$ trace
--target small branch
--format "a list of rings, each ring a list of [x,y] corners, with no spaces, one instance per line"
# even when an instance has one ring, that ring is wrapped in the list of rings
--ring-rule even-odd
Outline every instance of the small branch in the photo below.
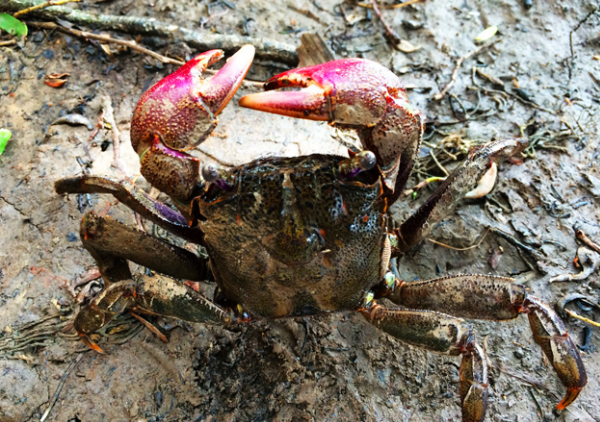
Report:
[[[17,18],[18,17],[28,13],[35,10],[44,8],[52,6],[56,6],[71,2],[80,2],[81,0],[52,0],[44,2],[19,11],[14,14],[13,17]]]
[[[486,49],[495,43],[490,43],[485,45],[481,46],[470,52],[464,56],[460,57],[456,62],[455,67],[450,80],[440,93],[433,95],[433,100],[437,101],[442,100],[450,89],[454,84],[458,75],[463,62],[471,58],[476,56]]]
[[[592,16],[599,10],[598,7],[594,7],[581,21],[579,21],[575,28],[570,31],[569,36],[569,41],[571,57],[573,60],[575,53],[574,55],[573,38],[573,34],[580,29],[581,26]]]
[[[295,47],[275,40],[262,38],[246,37],[235,34],[216,34],[206,31],[196,31],[153,19],[133,16],[119,16],[100,14],[96,15],[67,7],[50,6],[46,8],[34,10],[32,14],[47,19],[54,19],[58,18],[75,24],[91,26],[97,29],[119,31],[139,35],[158,36],[187,43],[192,48],[203,51],[216,48],[224,50],[229,53],[236,51],[245,44],[253,44],[256,49],[256,56],[261,59],[277,61],[292,66],[296,66],[298,59]],[[44,3],[38,0],[0,0],[0,10],[13,13]]]
[[[490,229],[488,228],[477,244],[472,245],[468,247],[460,248],[453,247],[449,245],[439,242],[430,238],[425,239],[430,242],[443,247],[457,251],[465,251],[477,248],[481,245],[483,241],[489,233]]]
[[[400,9],[419,2],[425,0],[410,0],[399,4],[387,5],[382,5],[381,7],[385,9]],[[368,8],[372,8],[374,9],[373,5],[368,3],[359,3],[357,4],[359,7]]]
[[[60,382],[54,395],[50,406],[45,412],[40,419],[40,422],[44,422],[47,418],[55,405],[58,399],[66,381],[69,375],[75,368],[79,363],[83,357],[85,353],[81,353],[73,360],[67,369],[62,377]]]
[[[524,244],[518,240],[513,236],[497,228],[489,227],[492,232],[496,233],[505,239],[518,248],[520,248],[534,257],[541,260],[544,258],[539,252],[532,248]]]
[[[16,40],[14,39],[9,39],[11,40],[0,41],[0,47],[13,45],[16,44]]]
[[[583,243],[591,249],[595,251],[600,254],[600,245],[594,242],[581,230],[577,230],[576,235],[577,239],[581,240],[582,244]]]
[[[558,400],[558,397],[547,385],[540,381],[526,374],[521,374],[513,371],[508,368],[504,367],[503,365],[499,365],[494,363],[493,366],[501,372],[509,376],[519,380],[528,384],[534,387],[545,391],[551,395]]]
[[[113,38],[107,35],[99,34],[95,34],[88,32],[64,27],[52,22],[27,22],[28,25],[38,28],[47,29],[56,29],[79,37],[101,41],[103,42],[117,44],[126,46],[134,50],[150,56],[158,60],[164,64],[170,64],[183,65],[184,62],[164,56],[140,46],[134,41],[122,40]]]
[[[593,326],[598,327],[600,328],[600,323],[599,323],[588,318],[582,316],[573,311],[571,311],[567,309],[563,310],[570,316],[580,320]]]
[[[448,171],[445,168],[438,160],[432,149],[431,151],[430,149],[430,155],[432,159],[438,167],[445,175],[445,177],[448,177],[450,175]]]
[[[95,34],[70,28],[63,27],[52,22],[27,22],[30,26],[43,29],[54,29],[80,37],[84,38],[93,39],[104,42],[124,45],[134,50],[152,57],[164,64],[174,64],[180,66],[186,63],[179,60],[170,58],[143,47],[132,41],[116,39],[106,35]],[[253,81],[249,80],[244,80],[242,84],[245,88],[262,89],[264,82]],[[218,72],[211,69],[207,69],[203,72],[212,76]],[[95,134],[92,134],[92,138],[96,135]]]
[[[374,12],[377,16],[382,24],[386,32],[386,37],[394,46],[398,45],[401,41],[401,39],[395,32],[387,23],[384,19],[378,6],[376,0],[371,0],[371,5]]]
[[[110,125],[110,129],[112,134],[114,157],[114,164],[117,169],[124,175],[128,175],[128,171],[126,167],[122,161],[120,151],[121,136],[115,120],[111,97],[105,94],[102,98],[103,118]]]

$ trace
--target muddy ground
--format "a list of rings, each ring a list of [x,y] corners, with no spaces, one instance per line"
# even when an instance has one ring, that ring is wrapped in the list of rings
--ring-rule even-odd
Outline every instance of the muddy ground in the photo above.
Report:
[[[106,196],[62,197],[52,191],[55,179],[87,173],[122,177],[115,165],[112,131],[103,129],[91,137],[105,102],[110,102],[121,137],[122,167],[130,178],[140,172],[137,157],[128,143],[131,112],[143,89],[175,69],[136,52],[111,50],[110,58],[99,44],[58,32],[31,28],[25,43],[0,48],[0,126],[14,133],[0,163],[0,421],[37,421],[54,404],[45,420],[60,421],[195,421],[459,421],[457,359],[440,356],[402,344],[375,329],[357,313],[262,322],[229,328],[196,326],[157,321],[169,334],[167,345],[131,318],[118,319],[99,341],[108,354],[89,352],[67,329],[74,313],[58,318],[58,308],[67,308],[75,300],[66,288],[94,265],[80,244],[77,233],[82,209],[108,209],[112,216],[135,226],[134,214]],[[470,145],[524,132],[535,145],[521,163],[501,164],[498,185],[488,197],[463,202],[453,216],[432,231],[430,238],[459,249],[477,244],[489,226],[503,230],[530,248],[518,247],[491,231],[478,246],[462,252],[424,241],[399,261],[404,279],[429,278],[448,273],[473,272],[512,276],[553,306],[574,292],[599,302],[599,271],[578,282],[548,283],[555,274],[578,272],[571,264],[578,246],[573,228],[576,224],[592,239],[600,241],[600,187],[598,121],[600,94],[600,14],[594,1],[516,1],[431,0],[401,9],[383,9],[384,18],[400,37],[419,49],[411,53],[395,50],[384,38],[384,29],[372,12],[351,2],[335,0],[268,2],[257,0],[210,4],[206,1],[133,1],[64,5],[93,13],[147,17],[217,34],[246,34],[299,46],[302,32],[319,33],[338,58],[357,56],[379,61],[403,77],[413,103],[424,110],[431,124],[421,156],[420,171],[409,183],[411,187],[428,175],[443,175],[429,153],[451,169]],[[590,380],[577,402],[564,412],[554,410],[564,390],[532,338],[526,316],[510,322],[473,322],[491,363],[490,404],[486,421],[600,421],[600,338],[596,327],[583,358]],[[236,165],[257,156],[306,154],[314,151],[345,154],[345,136],[321,124],[240,110],[237,98],[258,88],[246,84],[222,115],[218,130],[200,149],[201,159]],[[500,27],[493,45],[465,60],[448,95],[440,102],[431,98],[449,82],[457,60],[478,48],[474,37],[491,24]],[[158,37],[141,37],[141,44],[166,55],[195,54],[180,43],[169,43]],[[287,68],[276,60],[258,61],[248,77],[258,81]],[[432,190],[425,188],[414,202],[409,195],[392,208],[393,215],[400,221]],[[71,73],[69,81],[61,90],[44,85],[43,76],[50,73]],[[82,114],[93,126],[51,125],[63,115]],[[567,322],[574,342],[584,345],[584,324],[572,318]],[[501,86],[472,73],[473,68],[500,79]],[[591,318],[595,315],[571,304],[572,309]],[[137,35],[109,32],[112,36],[134,39]],[[148,222],[145,229],[165,236]]]

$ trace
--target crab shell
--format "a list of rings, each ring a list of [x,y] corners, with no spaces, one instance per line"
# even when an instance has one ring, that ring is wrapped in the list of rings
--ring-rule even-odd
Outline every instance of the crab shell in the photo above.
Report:
[[[368,290],[378,283],[387,267],[388,261],[382,262],[382,253],[387,235],[387,219],[385,202],[381,200],[382,182],[377,170],[362,172],[350,178],[341,170],[345,158],[321,155],[312,155],[301,157],[258,160],[233,170],[235,182],[229,191],[214,185],[201,197],[195,201],[199,221],[215,278],[225,297],[241,305],[251,313],[265,317],[298,316],[356,308]]]

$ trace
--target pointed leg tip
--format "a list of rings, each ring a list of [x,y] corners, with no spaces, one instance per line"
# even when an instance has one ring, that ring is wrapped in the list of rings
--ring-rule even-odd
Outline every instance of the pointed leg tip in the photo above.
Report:
[[[79,333],[79,335],[84,344],[90,348],[90,349],[95,351],[101,354],[105,354],[105,353],[102,348],[99,347],[89,336],[85,334]]]
[[[565,396],[557,406],[557,410],[562,410],[569,406],[570,405],[576,400],[580,393],[582,389],[582,387],[569,387],[566,392]]]

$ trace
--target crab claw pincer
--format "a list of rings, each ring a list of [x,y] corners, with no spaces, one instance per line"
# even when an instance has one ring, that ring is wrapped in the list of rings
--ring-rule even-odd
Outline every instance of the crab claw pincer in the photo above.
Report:
[[[161,80],[142,95],[134,111],[131,126],[131,143],[140,157],[142,167],[141,172],[153,186],[167,193],[178,201],[188,201],[199,178],[199,164],[196,159],[185,153],[206,139],[217,125],[216,116],[228,103],[242,82],[252,62],[254,55],[254,46],[245,45],[213,76],[207,80],[202,77],[203,71],[224,56],[223,50],[211,50],[196,56],[176,71]]]
[[[413,158],[416,154],[424,128],[424,117],[420,111],[409,104],[405,89],[396,75],[380,64],[364,59],[343,59],[288,71],[271,78],[265,85],[266,92],[247,95],[240,99],[241,106],[277,114],[306,119],[328,121],[334,126],[356,129],[364,147],[374,152],[377,157],[377,163],[384,173],[388,187],[394,190],[405,183],[413,164]],[[301,88],[293,91],[288,90],[270,91],[278,88]]]

